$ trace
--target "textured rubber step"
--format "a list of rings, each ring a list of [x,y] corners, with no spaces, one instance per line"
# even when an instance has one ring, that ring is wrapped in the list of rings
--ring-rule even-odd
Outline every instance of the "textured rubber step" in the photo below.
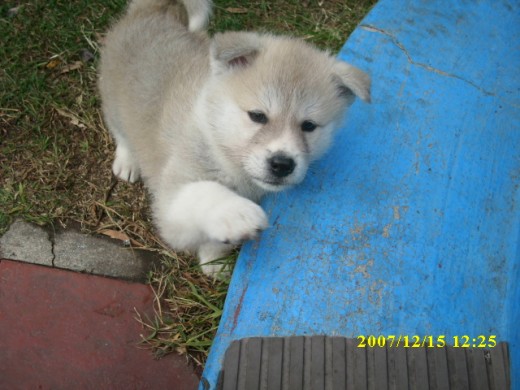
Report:
[[[359,340],[350,338],[318,336],[299,336],[297,337],[247,338],[232,342],[226,353],[223,368],[220,374],[218,390],[301,390],[400,389],[412,389],[449,390],[453,389],[504,390],[510,389],[510,369],[508,343],[498,343],[496,347],[491,349],[446,347],[442,348],[392,348],[386,347],[358,348]]]

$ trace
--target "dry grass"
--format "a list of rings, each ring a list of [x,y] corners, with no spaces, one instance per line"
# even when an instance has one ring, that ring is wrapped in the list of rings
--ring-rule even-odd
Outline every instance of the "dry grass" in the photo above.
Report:
[[[214,282],[204,277],[191,258],[171,253],[155,235],[150,219],[146,194],[142,184],[131,185],[113,180],[110,170],[114,145],[102,123],[96,86],[96,66],[98,58],[98,43],[110,22],[122,11],[125,2],[121,0],[80,0],[72,2],[61,0],[7,1],[0,3],[0,117],[0,234],[18,217],[40,224],[59,224],[64,226],[73,221],[79,222],[86,233],[95,233],[106,229],[124,232],[141,249],[155,252],[163,261],[163,267],[149,276],[156,293],[156,318],[140,318],[148,332],[143,342],[154,349],[157,356],[173,351],[188,352],[198,364],[203,364],[217,327],[229,281]],[[216,6],[212,31],[233,30],[261,30],[300,36],[334,52],[338,50],[352,30],[375,1],[371,0],[273,1],[215,0]]]
[[[163,260],[165,267],[161,272],[157,272],[152,275],[151,281],[155,288],[155,297],[154,304],[156,315],[154,319],[137,317],[148,331],[148,335],[144,338],[143,342],[154,350],[157,358],[173,351],[184,354],[188,353],[195,363],[202,366],[206,358],[221,317],[223,305],[229,283],[227,279],[215,282],[201,275],[185,258],[176,256],[169,256]],[[228,259],[231,266],[234,257]]]

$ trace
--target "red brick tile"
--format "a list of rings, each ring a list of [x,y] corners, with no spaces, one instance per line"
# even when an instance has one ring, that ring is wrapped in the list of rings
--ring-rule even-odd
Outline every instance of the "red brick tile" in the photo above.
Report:
[[[143,330],[135,318],[134,307],[141,313],[152,314],[152,291],[148,286],[95,276],[5,260],[0,262],[0,388],[13,389],[90,389],[162,389],[189,390],[197,388],[198,380],[192,367],[187,364],[185,357],[172,355],[160,360],[154,360],[149,350],[139,348],[138,343]]]

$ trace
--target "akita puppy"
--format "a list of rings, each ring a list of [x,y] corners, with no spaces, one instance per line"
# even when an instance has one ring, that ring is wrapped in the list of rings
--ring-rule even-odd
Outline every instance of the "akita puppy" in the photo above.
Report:
[[[299,39],[247,32],[228,32],[209,37],[204,30],[211,12],[211,2],[204,0],[135,0],[130,3],[124,17],[108,32],[101,56],[99,80],[105,122],[117,144],[113,172],[120,178],[132,182],[142,178],[151,195],[154,220],[160,234],[172,249],[193,251],[198,254],[204,273],[213,274],[219,270],[219,266],[207,263],[228,253],[234,245],[253,238],[268,225],[268,217],[257,203],[266,192],[283,190],[302,181],[310,163],[325,152],[344,113],[356,96],[368,102],[370,98],[370,79],[364,72]]]

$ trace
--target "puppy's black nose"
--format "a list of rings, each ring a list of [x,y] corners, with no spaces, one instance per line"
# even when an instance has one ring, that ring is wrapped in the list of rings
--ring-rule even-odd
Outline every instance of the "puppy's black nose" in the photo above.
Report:
[[[279,178],[285,177],[289,175],[293,172],[296,165],[295,161],[293,159],[282,154],[277,154],[267,160],[270,166],[270,170],[273,175]]]

